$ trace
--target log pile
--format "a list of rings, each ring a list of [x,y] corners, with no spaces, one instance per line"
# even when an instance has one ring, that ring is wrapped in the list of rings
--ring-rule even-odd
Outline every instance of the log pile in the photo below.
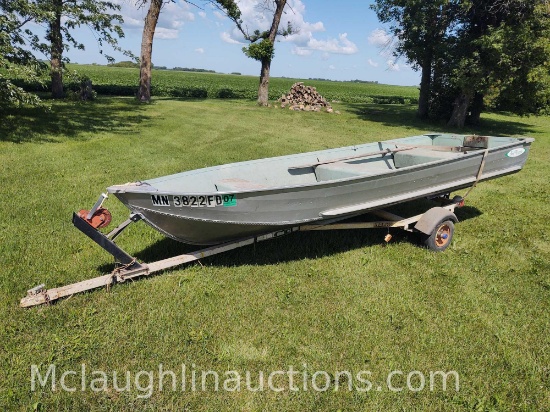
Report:
[[[323,107],[329,114],[333,112],[332,106],[328,103],[326,99],[317,92],[315,87],[305,86],[303,82],[296,82],[291,88],[289,93],[281,96],[279,100],[282,108],[288,107],[290,110],[305,111],[312,111],[319,112]]]

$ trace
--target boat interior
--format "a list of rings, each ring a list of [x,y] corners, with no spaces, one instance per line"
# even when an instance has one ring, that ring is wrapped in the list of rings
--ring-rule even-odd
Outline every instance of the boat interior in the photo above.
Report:
[[[182,191],[198,193],[253,191],[279,187],[299,186],[364,176],[377,175],[399,169],[421,165],[433,162],[458,158],[475,151],[480,151],[517,142],[516,138],[439,134],[424,135],[340,148],[229,164],[194,170],[144,181],[159,191]]]

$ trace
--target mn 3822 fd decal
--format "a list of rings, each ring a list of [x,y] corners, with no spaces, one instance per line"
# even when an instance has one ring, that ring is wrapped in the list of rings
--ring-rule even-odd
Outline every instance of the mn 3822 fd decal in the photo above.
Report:
[[[237,200],[234,194],[227,195],[189,195],[191,196],[183,195],[180,196],[176,195],[151,195],[151,198],[153,206],[170,207],[170,206],[179,207],[216,207],[220,206],[227,207],[237,206]]]

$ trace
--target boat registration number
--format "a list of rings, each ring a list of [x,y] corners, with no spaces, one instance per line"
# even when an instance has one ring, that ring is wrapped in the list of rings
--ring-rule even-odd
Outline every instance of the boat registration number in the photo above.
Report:
[[[235,194],[229,194],[227,195],[197,195],[199,196],[191,195],[190,196],[184,195],[175,195],[171,196],[167,195],[151,195],[151,198],[153,206],[169,207],[173,205],[175,207],[230,207],[237,206],[237,200]]]

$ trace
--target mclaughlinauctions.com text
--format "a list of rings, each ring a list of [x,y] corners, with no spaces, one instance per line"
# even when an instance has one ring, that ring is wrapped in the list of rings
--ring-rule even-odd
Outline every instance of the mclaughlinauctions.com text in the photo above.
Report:
[[[266,371],[248,371],[228,370],[223,372],[212,370],[201,370],[194,364],[189,366],[182,364],[176,369],[166,369],[162,363],[154,370],[126,371],[92,370],[83,362],[78,370],[60,369],[55,364],[43,365],[30,365],[30,381],[31,391],[45,390],[73,392],[82,391],[100,392],[113,390],[117,392],[134,392],[137,398],[150,398],[153,393],[167,391],[194,392],[219,391],[232,392],[245,391],[256,392],[261,391],[284,392],[313,391],[317,392],[334,391],[380,392],[385,391],[395,392],[450,391],[458,392],[460,388],[459,374],[455,371],[410,371],[392,370],[378,380],[371,371],[363,370],[353,372],[348,370],[327,371],[323,370],[311,370],[306,363],[297,368],[290,366],[284,370]]]

